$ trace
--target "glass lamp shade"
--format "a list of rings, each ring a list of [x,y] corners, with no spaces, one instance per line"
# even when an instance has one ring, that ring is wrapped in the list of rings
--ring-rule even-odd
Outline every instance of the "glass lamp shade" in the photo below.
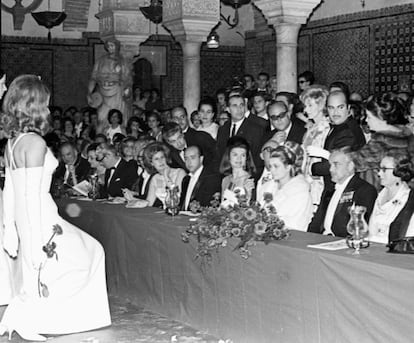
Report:
[[[234,8],[238,8],[244,5],[249,3],[251,1],[249,0],[221,0],[225,5],[232,6]]]
[[[33,18],[34,18],[38,25],[46,27],[48,29],[50,29],[61,24],[66,18],[66,13],[64,12],[46,11],[42,11],[44,12],[35,12],[31,13]]]
[[[208,48],[213,49],[218,48],[219,46],[219,35],[215,32],[217,31],[212,31],[214,32],[211,32],[207,39],[207,43],[206,43]]]

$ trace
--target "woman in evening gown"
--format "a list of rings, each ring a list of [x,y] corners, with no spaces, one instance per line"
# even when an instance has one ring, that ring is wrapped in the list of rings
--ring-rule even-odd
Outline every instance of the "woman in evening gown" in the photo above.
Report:
[[[14,295],[5,311],[0,323],[0,334],[8,332],[10,337],[14,330],[24,339],[40,341],[47,340],[42,334],[65,334],[90,330],[110,325],[111,321],[110,316],[106,288],[104,252],[102,246],[90,236],[64,220],[58,214],[57,207],[49,192],[52,174],[59,163],[47,147],[45,142],[38,133],[43,134],[47,126],[49,91],[42,81],[35,75],[21,75],[13,81],[4,100],[1,121],[10,136],[5,155],[6,163],[6,177],[4,191],[4,239],[3,246],[10,256],[16,257],[22,278],[15,283]],[[48,247],[48,254],[44,251],[44,247]]]

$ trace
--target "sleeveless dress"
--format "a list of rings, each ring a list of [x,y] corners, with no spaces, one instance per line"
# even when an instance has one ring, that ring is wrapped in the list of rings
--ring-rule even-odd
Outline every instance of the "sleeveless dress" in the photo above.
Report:
[[[49,192],[52,175],[58,164],[51,151],[47,149],[43,166],[31,168],[17,168],[13,156],[13,150],[19,140],[28,133],[19,135],[12,146],[8,142],[9,166],[6,175],[10,176],[13,190],[12,198],[7,198],[9,192],[5,193],[4,202],[13,202],[15,217],[8,221],[4,212],[6,229],[16,230],[19,240],[17,259],[22,277],[19,284],[15,283],[15,293],[4,313],[0,326],[3,330],[41,334],[65,334],[90,330],[110,325],[111,323],[106,286],[104,250],[98,242],[87,234],[60,217],[56,206]],[[54,224],[59,224],[63,233],[54,237],[56,256],[49,258],[44,254],[43,267],[40,272],[32,266],[31,249],[32,236],[41,234],[43,246],[52,235]],[[29,202],[30,184],[34,181],[30,176],[37,175],[41,176],[40,193],[34,195],[39,202],[41,228],[33,227],[30,221],[33,216],[30,212],[34,210]],[[41,292],[40,284],[47,286],[48,292]],[[30,169],[36,169],[36,174],[33,173]]]

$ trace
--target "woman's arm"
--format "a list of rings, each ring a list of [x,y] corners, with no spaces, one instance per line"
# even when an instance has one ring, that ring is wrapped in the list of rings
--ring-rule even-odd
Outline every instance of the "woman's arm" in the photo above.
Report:
[[[44,238],[42,234],[41,207],[41,188],[43,173],[43,168],[47,149],[45,141],[40,136],[34,135],[29,135],[21,142],[24,154],[25,179],[24,194],[24,199],[28,218],[31,241],[31,252],[32,264],[35,269],[38,269],[44,260],[44,255],[42,248],[44,242]]]
[[[182,169],[180,168],[179,167],[175,181],[175,183],[178,187],[181,194],[182,182],[183,178],[188,174]]]
[[[148,193],[147,198],[148,206],[153,206],[154,203],[156,199],[156,183],[157,175],[153,175],[155,176],[151,178]]]

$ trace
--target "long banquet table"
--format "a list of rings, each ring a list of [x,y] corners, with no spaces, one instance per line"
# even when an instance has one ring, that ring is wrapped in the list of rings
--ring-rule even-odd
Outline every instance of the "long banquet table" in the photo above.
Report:
[[[266,246],[261,243],[251,247],[252,255],[247,261],[229,248],[222,248],[210,265],[202,267],[199,260],[195,260],[195,244],[183,244],[179,235],[189,223],[188,217],[178,216],[173,219],[153,208],[139,209],[127,209],[122,205],[105,204],[59,198],[57,202],[62,216],[100,241],[106,252],[107,279],[110,294],[124,297],[148,309],[187,323],[223,339],[232,339],[234,343],[245,342],[292,342],[296,343],[325,342],[411,342],[414,331],[414,256],[386,254],[384,245],[373,245],[359,256],[352,255],[350,250],[325,251],[308,248],[307,244],[313,244],[333,239],[319,235],[294,231],[288,240],[273,242]],[[73,217],[73,204],[78,205],[81,210],[78,216]]]

